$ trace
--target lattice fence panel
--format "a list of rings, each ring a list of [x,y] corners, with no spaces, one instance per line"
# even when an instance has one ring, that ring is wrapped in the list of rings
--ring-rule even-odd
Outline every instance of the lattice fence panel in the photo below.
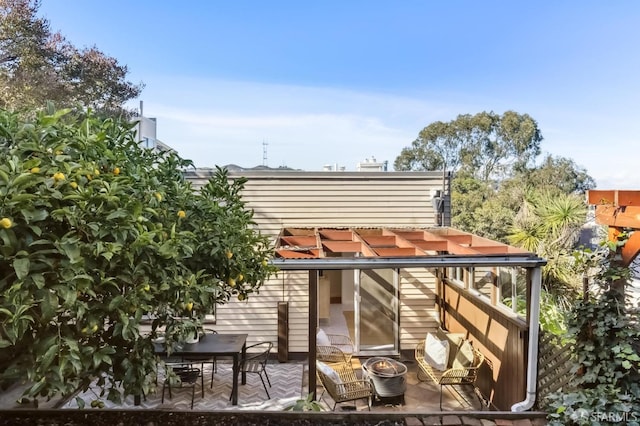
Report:
[[[559,337],[547,332],[541,331],[539,343],[538,388],[538,401],[542,402],[546,396],[562,388],[565,388],[571,377],[571,369],[575,362],[573,345],[562,343]]]

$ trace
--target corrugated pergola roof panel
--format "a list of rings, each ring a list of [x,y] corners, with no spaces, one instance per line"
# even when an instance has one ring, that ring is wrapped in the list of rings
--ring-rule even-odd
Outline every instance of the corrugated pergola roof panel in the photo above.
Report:
[[[419,257],[441,255],[456,255],[463,256],[486,255],[521,256],[530,256],[534,254],[515,247],[451,228],[381,228],[282,228],[276,244],[275,252],[277,258],[288,259],[310,259],[336,256],[367,257]]]

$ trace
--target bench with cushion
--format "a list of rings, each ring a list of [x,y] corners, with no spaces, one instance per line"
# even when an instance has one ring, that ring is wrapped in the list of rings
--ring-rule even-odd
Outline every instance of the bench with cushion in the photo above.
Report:
[[[469,340],[465,339],[463,334],[449,333],[439,328],[436,333],[429,333],[426,339],[419,342],[415,349],[415,359],[418,365],[418,380],[431,380],[440,387],[440,409],[442,409],[442,388],[446,385],[470,385],[475,387],[478,369],[484,361],[484,355],[474,348]]]

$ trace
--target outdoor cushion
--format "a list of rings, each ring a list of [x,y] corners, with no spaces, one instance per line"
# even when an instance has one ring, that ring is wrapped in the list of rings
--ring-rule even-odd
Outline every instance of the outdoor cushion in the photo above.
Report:
[[[449,353],[447,363],[447,368],[451,368],[452,366],[459,348],[464,340],[464,333],[451,333],[446,331],[439,327],[436,331],[436,337],[440,340],[445,340],[449,342]]]
[[[339,393],[344,393],[344,387],[341,379],[337,371],[336,372],[333,368],[321,361],[316,361],[316,366],[318,370],[334,383],[336,384]]]
[[[467,368],[473,366],[474,362],[474,354],[472,345],[469,340],[464,340],[462,344],[456,354],[453,364],[453,368]]]
[[[440,371],[444,371],[447,369],[447,365],[449,353],[449,342],[446,340],[440,340],[432,334],[428,332],[425,343],[424,359],[430,366]]]
[[[329,338],[323,329],[319,329],[316,336],[316,344],[322,346],[330,346],[331,342]]]

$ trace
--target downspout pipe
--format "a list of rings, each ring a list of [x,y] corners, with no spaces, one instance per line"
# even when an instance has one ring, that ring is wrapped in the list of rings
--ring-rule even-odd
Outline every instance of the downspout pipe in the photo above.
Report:
[[[532,269],[532,281],[529,326],[528,364],[527,371],[526,399],[513,405],[510,410],[513,412],[520,412],[530,410],[533,406],[536,400],[537,383],[538,363],[539,329],[539,322],[541,291],[541,267],[539,266]]]

